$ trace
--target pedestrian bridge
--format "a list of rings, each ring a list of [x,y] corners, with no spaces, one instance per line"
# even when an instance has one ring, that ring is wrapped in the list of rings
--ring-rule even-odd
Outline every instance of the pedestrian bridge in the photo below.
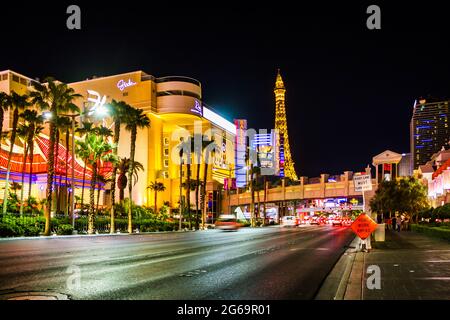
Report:
[[[363,197],[362,192],[355,191],[352,178],[354,173],[348,171],[332,182],[328,174],[322,174],[319,181],[313,183],[306,177],[301,177],[298,185],[288,186],[283,185],[275,188],[266,188],[267,192],[265,200],[266,203],[274,203],[294,201],[335,198],[342,198]],[[240,194],[238,189],[234,194],[228,195],[226,192],[222,201],[222,206],[224,213],[228,213],[230,209],[237,206],[251,205],[251,193],[248,191]],[[369,199],[373,196],[377,179],[372,179],[373,191],[365,191],[366,209]],[[255,202],[264,202],[264,190],[255,191]],[[303,211],[319,211],[324,210],[321,208],[307,208]],[[350,207],[354,210],[363,208],[361,204]]]

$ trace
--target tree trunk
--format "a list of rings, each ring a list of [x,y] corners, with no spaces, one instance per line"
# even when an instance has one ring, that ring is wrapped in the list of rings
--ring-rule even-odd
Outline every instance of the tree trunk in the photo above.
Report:
[[[69,214],[69,208],[68,193],[69,195],[68,188],[68,164],[69,144],[69,129],[67,129],[66,132],[66,145],[65,164],[65,186],[66,190],[65,197],[66,208],[65,211],[67,217]],[[74,186],[71,186],[72,191],[73,193],[75,189]]]
[[[62,177],[61,171],[59,170],[58,175],[59,173],[59,180],[58,185],[56,188],[56,214],[59,214],[61,207],[61,201],[60,197]],[[58,129],[57,128],[56,135],[56,149],[55,153],[56,153],[55,159],[56,163],[56,167],[59,168],[59,145],[60,133]]]
[[[196,201],[196,212],[195,216],[196,220],[196,229],[199,230],[199,197],[200,179],[200,162],[199,160],[197,164],[196,183],[195,197]]]
[[[116,178],[118,166],[118,162],[114,164],[112,173],[111,182],[111,198],[110,219],[110,233],[115,233],[115,200]],[[116,117],[114,120],[114,133],[113,142],[115,146],[113,150],[113,153],[116,157],[118,154],[118,144],[120,136],[120,127],[121,123],[119,118]]]
[[[19,118],[18,108],[15,108],[13,115],[13,119],[11,137],[11,141],[10,150],[8,155],[7,170],[5,184],[5,189],[3,203],[3,214],[6,214],[7,209],[7,205],[9,194],[9,179],[11,167],[11,160],[13,151],[13,147],[14,147],[17,129],[17,126]]]
[[[119,200],[122,202],[124,199],[124,190],[125,190],[124,188],[120,188],[119,191]]]
[[[32,175],[33,171],[32,167],[34,158],[33,152],[34,154],[34,147],[33,134],[35,129],[33,124],[32,126],[31,133],[28,138],[28,142],[30,159],[29,181],[29,183],[28,202],[31,197],[32,191]]]
[[[131,138],[130,159],[130,167],[128,171],[129,177],[128,176],[129,197],[128,220],[128,233],[132,234],[132,197],[133,179],[132,181],[134,165],[135,151],[135,146],[137,134],[137,128],[133,127],[131,131]]]
[[[183,167],[183,160],[181,156],[180,157],[180,172],[179,191],[179,230],[180,232],[182,228],[183,210],[184,206],[182,196],[182,185]]]
[[[157,215],[157,196],[158,190],[155,189],[154,191],[155,195],[154,193],[155,208],[155,215]]]
[[[267,179],[265,175],[264,176],[264,193],[263,208],[264,224],[268,223],[267,222],[266,208],[267,194]]]
[[[250,183],[251,201],[250,209],[251,219],[251,226],[254,227],[255,225],[255,209],[254,211],[255,203],[254,189],[253,176],[253,163],[250,168]]]
[[[48,163],[47,164],[48,167],[47,172],[47,182],[46,197],[47,197],[44,215],[46,220],[45,227],[44,235],[46,236],[50,235],[50,221],[51,217],[52,199],[53,175],[54,177],[54,159],[55,133],[55,125],[51,120],[50,125],[50,139],[47,159]]]
[[[20,208],[20,216],[24,215],[23,214],[24,200],[24,191],[25,187],[24,185],[25,177],[26,165],[26,161],[28,150],[28,146],[26,142],[24,142],[24,148],[23,161],[21,179],[21,183],[22,187],[21,189]]]
[[[190,200],[190,194],[191,178],[190,180],[191,171],[190,159],[188,159],[187,168],[187,185],[186,198],[188,218],[189,229],[192,229],[191,219]]]
[[[206,218],[206,208],[205,204],[206,190],[207,178],[208,166],[208,162],[206,159],[204,167],[204,173],[202,187],[201,192],[200,203],[202,218],[202,227],[205,228]]]
[[[81,202],[81,212],[83,212],[84,202],[84,194],[85,184],[86,172],[87,164],[86,166],[87,160],[88,159],[84,159],[83,176],[82,181],[82,185]]]
[[[88,215],[88,234],[92,234],[94,233],[94,229],[95,201],[95,188],[96,182],[97,168],[97,164],[94,160],[92,167],[92,175],[90,189],[89,193],[90,195],[90,209]]]

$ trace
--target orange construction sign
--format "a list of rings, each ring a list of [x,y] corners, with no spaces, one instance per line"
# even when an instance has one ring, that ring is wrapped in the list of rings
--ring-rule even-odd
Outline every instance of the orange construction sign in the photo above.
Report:
[[[377,223],[372,219],[364,213],[363,213],[352,223],[351,228],[357,236],[358,236],[363,240],[369,237],[372,232],[377,228]]]

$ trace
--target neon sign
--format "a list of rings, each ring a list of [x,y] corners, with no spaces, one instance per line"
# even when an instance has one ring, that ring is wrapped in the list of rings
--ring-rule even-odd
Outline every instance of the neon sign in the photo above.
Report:
[[[122,79],[120,80],[119,80],[117,84],[117,88],[121,91],[123,91],[125,88],[133,86],[137,84],[138,83],[134,82],[130,79],[129,78],[127,82]]]

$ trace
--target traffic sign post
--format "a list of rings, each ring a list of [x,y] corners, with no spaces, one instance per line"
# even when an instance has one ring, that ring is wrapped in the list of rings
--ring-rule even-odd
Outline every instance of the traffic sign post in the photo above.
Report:
[[[371,218],[364,213],[363,213],[352,223],[351,228],[356,235],[361,239],[361,243],[363,247],[363,251],[367,250],[365,249],[370,249],[370,236],[373,231],[377,228],[377,223]]]

